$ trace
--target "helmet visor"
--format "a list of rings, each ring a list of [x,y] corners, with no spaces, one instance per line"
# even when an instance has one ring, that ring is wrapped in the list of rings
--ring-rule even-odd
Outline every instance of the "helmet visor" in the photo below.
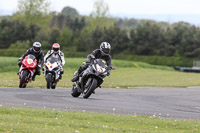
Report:
[[[109,54],[110,53],[110,49],[106,48],[104,50],[103,48],[103,52],[106,54]]]
[[[59,49],[60,48],[53,48],[53,49],[56,53]]]
[[[35,52],[36,51],[40,51],[40,48],[38,47],[34,47]]]

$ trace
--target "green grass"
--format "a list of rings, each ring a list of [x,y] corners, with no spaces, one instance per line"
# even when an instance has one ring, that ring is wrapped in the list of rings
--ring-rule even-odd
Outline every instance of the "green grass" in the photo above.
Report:
[[[117,67],[117,69],[111,72],[111,76],[105,78],[105,82],[103,83],[102,87],[112,87],[110,88],[120,87],[124,88],[124,87],[147,86],[154,86],[175,87],[198,86],[200,86],[200,74],[196,73],[188,73],[178,72],[169,67],[163,66],[159,66],[151,65],[146,63],[129,61],[116,60],[112,60],[112,64]],[[19,68],[18,69],[17,62],[17,58],[9,57],[0,57],[0,80],[1,78],[0,86],[7,87],[17,87],[18,85],[18,77],[16,74]],[[85,59],[83,58],[66,58],[66,64],[64,67],[65,72],[63,76],[63,79],[58,83],[58,87],[70,87],[72,86],[72,82],[70,81],[73,76],[74,71],[76,71],[80,66]],[[43,75],[39,76],[37,76],[35,82],[29,83],[27,87],[38,87],[42,88],[46,87],[46,83],[45,79]]]
[[[129,61],[117,60],[112,60],[112,65],[116,66],[118,69],[118,67],[129,68],[127,67],[136,68],[150,68],[155,69],[168,70],[172,70],[172,68],[164,66],[160,66],[152,65],[146,63],[138,62]],[[14,57],[0,57],[0,72],[8,72],[12,71],[13,72],[18,70],[18,66],[17,63],[18,58]],[[77,70],[86,59],[84,58],[65,58],[66,62],[64,69],[72,69]]]
[[[104,84],[105,86],[116,87],[125,87],[144,86],[149,86],[168,87],[179,87],[196,86],[200,86],[200,74],[194,73],[186,73],[174,71],[161,70],[157,69],[141,68],[119,68],[115,71],[113,71],[111,77],[109,77],[105,80]]]
[[[109,114],[93,113],[79,112],[63,111],[47,110],[24,108],[4,107],[0,107],[0,132],[15,132],[19,133],[24,132],[34,132],[49,133],[54,132],[79,133],[123,133],[121,132],[128,133],[157,133],[155,132],[162,133],[200,133],[200,121],[171,120],[157,118],[150,116],[140,116],[132,115],[134,116],[127,115]]]
[[[17,64],[18,62],[18,58],[14,57],[0,57],[0,72],[8,72],[12,71],[13,72],[18,70],[19,68]]]

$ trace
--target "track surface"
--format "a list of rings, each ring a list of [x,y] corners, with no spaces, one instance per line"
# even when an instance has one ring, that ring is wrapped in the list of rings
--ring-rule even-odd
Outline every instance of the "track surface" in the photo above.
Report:
[[[23,89],[17,88],[0,88],[0,106],[28,107],[47,109],[64,110],[71,111],[71,110],[87,112],[93,112],[112,113],[132,115],[146,115],[159,117],[166,118],[181,119],[185,119],[200,120],[200,87],[176,88],[154,87],[140,87],[132,89],[105,89],[99,88],[96,90],[96,94],[92,94],[89,99],[83,99],[81,95],[79,98],[73,98],[70,93],[72,92],[70,88],[51,90],[35,88],[27,88]]]

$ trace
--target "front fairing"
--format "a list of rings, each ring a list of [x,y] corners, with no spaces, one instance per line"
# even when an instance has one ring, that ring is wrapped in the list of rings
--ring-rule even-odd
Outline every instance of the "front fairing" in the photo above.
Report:
[[[44,71],[45,69],[44,76],[48,74],[48,73],[52,73],[52,75],[53,75],[55,79],[53,80],[58,80],[59,78],[60,72],[60,68],[58,62],[55,62],[58,60],[54,60],[52,61],[53,60],[47,61],[47,63],[45,63],[45,65],[44,69],[45,67]]]
[[[51,71],[55,71],[59,69],[59,66],[56,62],[52,63],[49,62],[45,63],[45,66],[46,70]]]
[[[102,76],[102,73],[99,73],[94,70],[93,65],[92,65],[88,67],[84,72],[81,77],[80,76],[78,83],[79,81],[78,85],[80,82],[80,87],[84,90],[85,89],[84,86],[85,82],[90,78],[96,78],[98,82],[98,83],[97,87],[101,85],[103,83],[104,79],[105,76]]]
[[[97,76],[104,77],[102,78],[106,77],[107,73],[107,68],[108,68],[105,61],[100,59],[97,59],[96,64],[95,62],[92,66],[93,70]]]
[[[28,57],[27,55],[23,61],[22,60],[21,71],[23,69],[27,69],[32,72],[34,73],[35,71],[35,69],[37,65],[37,59],[34,58],[36,57],[32,55],[28,55]]]

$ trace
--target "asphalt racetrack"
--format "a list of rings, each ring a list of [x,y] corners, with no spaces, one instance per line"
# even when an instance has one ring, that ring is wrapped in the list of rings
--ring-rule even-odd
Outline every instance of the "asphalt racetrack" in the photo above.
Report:
[[[75,111],[87,112],[114,113],[118,114],[131,115],[148,115],[148,116],[182,120],[184,119],[191,120],[200,120],[200,87],[177,88],[155,87],[138,87],[131,89],[111,89],[99,88],[87,99],[82,98],[82,94],[79,98],[75,98],[71,96],[71,88],[67,88],[51,90],[46,89],[34,88],[6,88],[0,87],[0,106],[26,107],[46,109],[56,110]]]

